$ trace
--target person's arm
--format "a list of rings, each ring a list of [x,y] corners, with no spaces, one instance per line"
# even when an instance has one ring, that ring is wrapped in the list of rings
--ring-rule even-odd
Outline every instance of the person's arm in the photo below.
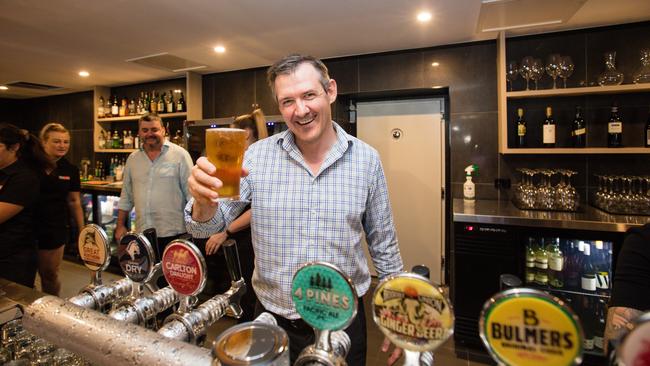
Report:
[[[126,226],[126,222],[129,212],[119,209],[118,211],[118,215],[115,229],[114,233],[114,237],[118,243],[124,235],[128,232],[128,230]]]
[[[617,343],[620,338],[632,329],[632,321],[642,314],[644,313],[640,310],[624,307],[612,307],[608,309],[607,320],[604,336],[605,355],[608,353],[608,347],[610,342]]]
[[[0,202],[0,224],[4,223],[5,222],[13,217],[23,210],[24,206],[14,204],[5,202]]]
[[[68,192],[67,202],[70,212],[76,223],[79,230],[83,229],[84,223],[84,219],[80,196],[80,192]]]
[[[131,172],[130,165],[132,154],[127,160],[123,173],[123,182],[118,205],[118,216],[114,233],[114,237],[118,242],[128,231],[126,227],[126,222],[129,214],[133,208],[134,204],[133,201]]]
[[[249,209],[233,221],[232,221],[228,227],[228,231],[231,233],[235,233],[243,230],[250,227],[251,217],[251,210]]]

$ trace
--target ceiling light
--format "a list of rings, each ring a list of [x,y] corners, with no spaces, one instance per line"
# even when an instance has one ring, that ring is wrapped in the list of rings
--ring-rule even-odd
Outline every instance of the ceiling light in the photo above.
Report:
[[[214,46],[214,51],[218,53],[224,53],[226,50],[224,46],[220,45],[215,47]]]
[[[174,92],[175,93],[180,93],[183,91],[179,89],[175,89]]]
[[[91,74],[87,71],[81,71],[77,74],[80,76],[83,77],[87,77]]]
[[[431,65],[434,67],[438,67],[440,65],[439,62],[433,62]]]
[[[10,89],[8,87],[4,85],[0,85],[0,90],[6,90]]]
[[[430,12],[426,12],[424,11],[419,13],[418,12],[417,19],[418,21],[423,22],[427,22],[431,20],[432,19],[432,15]]]

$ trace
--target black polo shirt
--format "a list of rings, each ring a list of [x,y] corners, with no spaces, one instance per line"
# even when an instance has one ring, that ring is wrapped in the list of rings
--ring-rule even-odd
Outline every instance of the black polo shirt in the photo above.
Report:
[[[33,207],[38,197],[40,184],[38,174],[21,161],[17,161],[6,168],[0,170],[0,201],[17,205],[24,207],[20,212],[0,225],[0,258],[7,258],[21,251],[35,249],[35,239],[33,233]]]
[[[67,159],[62,158],[57,161],[55,169],[49,174],[42,175],[39,203],[37,209],[37,229],[40,249],[51,249],[42,247],[57,247],[65,243],[67,238],[69,219],[67,199],[70,192],[80,192],[80,180],[78,168],[70,163]]]

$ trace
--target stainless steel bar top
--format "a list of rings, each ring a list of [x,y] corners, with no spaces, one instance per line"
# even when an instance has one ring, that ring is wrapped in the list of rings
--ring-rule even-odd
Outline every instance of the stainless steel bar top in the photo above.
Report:
[[[650,221],[650,216],[612,215],[591,206],[583,206],[583,211],[574,213],[567,212],[524,210],[517,209],[510,201],[484,200],[477,200],[472,204],[466,204],[463,199],[453,199],[453,222],[462,222],[534,227],[615,232],[623,232],[632,227],[640,226]]]

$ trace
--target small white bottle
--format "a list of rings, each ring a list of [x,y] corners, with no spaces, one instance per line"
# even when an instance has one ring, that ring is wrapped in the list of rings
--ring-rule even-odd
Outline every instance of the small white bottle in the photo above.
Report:
[[[477,171],[477,165],[471,165],[465,168],[466,176],[466,181],[463,185],[463,197],[465,202],[475,202],[475,185],[472,179],[472,172]]]

